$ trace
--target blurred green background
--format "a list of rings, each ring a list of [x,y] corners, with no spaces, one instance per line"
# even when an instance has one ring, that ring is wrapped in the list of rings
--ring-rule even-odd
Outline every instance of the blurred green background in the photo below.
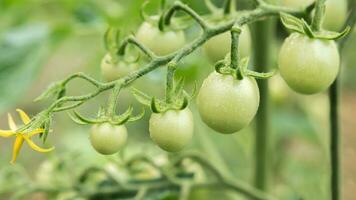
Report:
[[[138,12],[143,0],[126,1],[122,0],[0,0],[0,128],[7,129],[7,112],[11,112],[15,117],[15,108],[21,108],[33,116],[44,108],[51,102],[32,102],[51,82],[59,80],[74,72],[82,71],[101,80],[100,69],[100,62],[105,53],[102,36],[109,24],[118,28],[127,34],[135,31],[142,21]],[[326,93],[310,96],[304,96],[293,93],[278,75],[271,79],[271,131],[272,142],[270,152],[270,173],[272,177],[269,188],[270,193],[284,200],[296,200],[300,198],[307,200],[321,200],[328,199],[329,192],[328,127],[328,99]],[[83,169],[89,166],[105,166],[118,156],[105,157],[100,155],[93,150],[88,139],[88,126],[79,126],[73,123],[64,112],[55,115],[53,130],[48,139],[48,145],[53,145],[57,148],[51,154],[39,154],[24,145],[15,167],[9,164],[12,151],[12,139],[0,138],[0,199],[7,199],[18,187],[31,182],[45,182],[49,177],[57,180],[56,184],[70,184],[71,180]],[[201,122],[193,102],[191,108],[195,114],[195,134],[192,143],[185,150],[197,150],[202,152],[221,168],[237,179],[252,183],[253,177],[254,125],[234,135],[222,135],[214,132]],[[342,150],[343,158],[343,188],[345,200],[353,200],[355,195],[356,181],[356,136],[354,132],[356,125],[356,81],[354,77],[356,73],[356,32],[353,33],[343,52],[341,117],[343,140]],[[149,155],[156,158],[167,155],[150,141],[148,130],[149,113],[142,120],[128,125],[129,133],[128,143],[124,152],[126,156],[144,151]],[[213,70],[213,66],[207,60],[200,49],[182,61],[178,74],[186,77],[190,89],[196,80],[199,86],[203,79]],[[139,80],[134,86],[151,94],[163,96],[164,71],[158,70]],[[108,94],[103,94],[78,109],[87,115],[94,115],[99,106],[105,103]],[[70,94],[82,94],[93,89],[79,80],[70,85]],[[126,90],[121,96],[119,107],[124,110],[132,101],[138,113],[140,106]],[[186,2],[201,14],[208,13],[202,0],[186,0]],[[277,59],[277,49],[287,34],[279,24],[276,44],[271,49]],[[64,160],[62,170],[55,175],[51,174],[51,164]],[[153,14],[158,6],[158,1],[152,1],[148,9]],[[242,9],[249,6],[248,0],[240,0],[238,6]],[[188,38],[194,38],[195,27],[187,30]],[[38,194],[28,199],[46,199],[44,195]],[[218,6],[223,1],[215,1]],[[40,140],[35,141],[40,144]]]

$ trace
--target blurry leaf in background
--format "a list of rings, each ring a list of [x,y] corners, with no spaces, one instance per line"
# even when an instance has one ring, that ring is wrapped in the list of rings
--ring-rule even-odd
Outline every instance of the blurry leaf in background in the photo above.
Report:
[[[15,104],[16,104],[16,99],[20,97],[27,89],[35,78],[49,52],[49,41],[48,43],[49,30],[47,26],[42,24],[37,25],[23,26],[9,30],[1,35],[0,44],[0,92],[1,96],[0,101],[0,112]]]

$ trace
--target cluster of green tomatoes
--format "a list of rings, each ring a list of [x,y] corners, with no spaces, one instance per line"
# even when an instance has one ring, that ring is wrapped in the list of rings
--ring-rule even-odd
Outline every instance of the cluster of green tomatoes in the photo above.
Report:
[[[342,36],[345,32],[339,34],[334,32],[313,32],[305,21],[286,14],[281,17],[284,25],[293,32],[284,42],[280,50],[278,64],[280,74],[291,89],[302,94],[313,94],[322,92],[328,88],[336,78],[339,71],[340,58],[337,46],[334,40]],[[235,133],[248,126],[253,119],[259,107],[259,89],[254,76],[245,69],[241,69],[242,78],[238,78],[234,73],[224,73],[220,70],[213,71],[204,81],[197,96],[197,104],[199,113],[204,123],[216,131],[225,134]],[[149,122],[150,137],[159,147],[169,152],[176,152],[181,150],[191,141],[193,134],[193,116],[187,105],[179,107],[170,107],[162,111],[152,112]],[[167,29],[162,31],[153,23],[145,21],[139,28],[136,34],[137,40],[157,55],[164,56],[175,52],[183,47],[186,43],[185,35],[182,30]],[[108,123],[103,123],[92,126],[90,137],[91,145],[101,154],[112,154],[117,152],[125,145],[127,137],[127,130],[124,125],[115,125]],[[213,62],[224,60],[224,67],[231,71],[227,57],[231,48],[231,34],[227,32],[216,36],[207,41],[202,48],[207,58]],[[103,59],[101,64],[102,74],[108,82],[125,76],[138,69],[138,63],[121,60],[116,60],[108,53]],[[346,18],[346,0],[327,0],[327,15],[323,24],[329,29],[339,30]],[[241,29],[238,46],[239,58],[249,57],[251,53],[251,39],[249,27],[245,25]],[[289,6],[306,6],[309,2],[296,0],[284,0],[282,4]]]

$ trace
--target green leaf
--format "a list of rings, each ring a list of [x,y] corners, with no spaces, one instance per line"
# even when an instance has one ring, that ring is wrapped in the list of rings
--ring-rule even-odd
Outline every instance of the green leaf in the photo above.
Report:
[[[280,13],[280,16],[282,24],[289,30],[297,32],[304,34],[304,24],[302,20],[295,17],[289,14],[285,13]]]

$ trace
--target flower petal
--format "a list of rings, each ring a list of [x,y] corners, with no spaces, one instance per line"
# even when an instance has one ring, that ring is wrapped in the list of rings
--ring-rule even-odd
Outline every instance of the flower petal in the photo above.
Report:
[[[20,109],[16,109],[16,110],[19,114],[24,124],[28,124],[29,123],[31,119],[30,118],[24,111]]]
[[[9,126],[12,131],[16,131],[17,129],[17,127],[10,113],[8,113],[8,122]]]
[[[27,136],[24,135],[23,137],[32,149],[39,152],[44,153],[50,152],[50,151],[54,150],[54,147],[48,148],[50,149],[45,149],[38,146]]]
[[[45,130],[41,128],[37,128],[39,129],[36,129],[28,133],[27,135],[29,138],[37,134],[43,133]]]
[[[0,136],[3,137],[9,137],[15,135],[16,133],[11,130],[0,130]]]
[[[18,135],[15,140],[13,148],[13,152],[12,159],[10,162],[12,164],[14,164],[16,161],[16,159],[18,155],[23,144],[24,138],[22,135]]]

